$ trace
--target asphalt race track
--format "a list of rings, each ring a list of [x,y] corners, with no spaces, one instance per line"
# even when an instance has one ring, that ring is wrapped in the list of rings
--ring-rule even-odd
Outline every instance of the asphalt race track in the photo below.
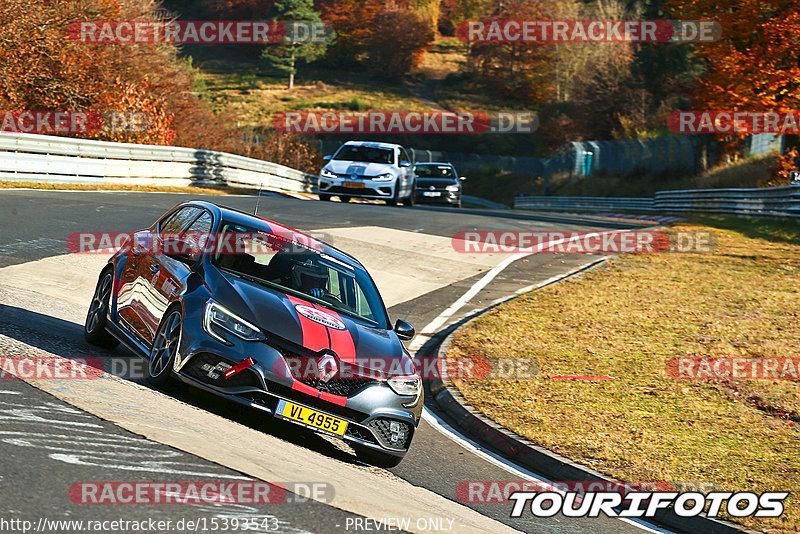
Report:
[[[456,500],[456,487],[462,481],[530,479],[485,453],[478,454],[436,422],[436,405],[429,405],[408,455],[399,466],[388,471],[358,463],[344,444],[268,418],[181,385],[160,392],[148,386],[141,376],[141,361],[120,348],[108,352],[88,346],[82,338],[82,323],[104,256],[68,254],[66,238],[76,232],[116,232],[143,229],[176,203],[196,197],[177,194],[1,190],[0,199],[0,356],[45,355],[98,358],[119,372],[94,380],[0,380],[0,531],[6,532],[2,520],[26,519],[45,532],[70,532],[39,520],[170,520],[174,525],[182,520],[246,518],[258,519],[259,528],[248,532],[512,532],[573,533],[666,532],[653,526],[615,519],[509,518],[511,504],[462,504]],[[392,320],[404,317],[421,331],[507,257],[502,255],[466,255],[453,252],[449,238],[460,230],[609,230],[643,226],[633,222],[586,216],[430,207],[414,208],[308,201],[265,195],[260,199],[259,215],[325,238],[362,261],[375,279],[387,303]],[[85,481],[167,482],[195,480],[236,481],[261,480],[283,484],[290,492],[284,502],[267,505],[77,505],[70,497],[70,486]],[[597,260],[596,255],[538,254],[512,262],[445,321],[450,324],[504,296]],[[205,199],[252,212],[255,197],[211,196]],[[410,344],[417,349],[426,339],[421,335]]]

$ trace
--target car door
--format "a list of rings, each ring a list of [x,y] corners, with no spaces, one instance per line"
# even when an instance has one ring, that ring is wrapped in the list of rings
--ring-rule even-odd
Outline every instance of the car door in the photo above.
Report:
[[[189,263],[196,260],[177,255],[162,247],[153,258],[154,264],[157,268],[157,273],[153,279],[151,289],[153,293],[151,301],[154,305],[153,312],[147,316],[155,318],[149,325],[148,331],[154,336],[156,330],[168,307],[186,290],[187,280],[193,273]],[[202,209],[178,236],[181,241],[189,241],[201,248],[212,228],[213,218],[209,211]]]
[[[398,166],[401,172],[400,176],[402,181],[401,194],[400,196],[407,196],[412,187],[413,181],[413,163],[409,155],[405,149],[401,147],[399,150]],[[405,167],[400,166],[400,161],[406,161],[412,164],[411,166]]]
[[[118,293],[117,306],[119,317],[130,332],[149,345],[152,341],[154,332],[153,324],[157,325],[161,318],[159,310],[165,309],[165,304],[155,297],[158,293],[154,286],[159,282],[161,267],[157,258],[159,250],[163,248],[163,235],[176,235],[188,226],[203,210],[197,207],[188,206],[179,209],[165,217],[152,231],[148,229],[134,234],[132,247],[122,271]]]

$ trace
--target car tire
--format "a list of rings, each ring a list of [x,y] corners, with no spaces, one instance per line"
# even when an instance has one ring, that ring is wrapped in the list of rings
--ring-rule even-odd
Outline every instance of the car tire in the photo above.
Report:
[[[410,207],[414,206],[415,202],[415,184],[412,184],[412,188],[410,193],[408,197],[403,202],[404,206]]]
[[[162,387],[172,382],[172,369],[182,336],[182,327],[183,317],[179,307],[171,307],[167,311],[159,325],[149,354],[147,379],[150,384],[158,387]]]
[[[391,206],[395,206],[398,204],[398,200],[399,184],[395,185],[395,190],[392,198],[390,199],[386,199],[385,201],[387,205]]]
[[[339,200],[344,203],[346,203],[350,202],[352,197],[344,196],[339,196]]]
[[[106,330],[107,316],[111,301],[111,295],[114,285],[114,272],[112,267],[103,271],[98,279],[97,285],[89,308],[84,326],[84,338],[88,343],[106,348],[112,349],[118,345],[119,341]]]
[[[389,468],[396,467],[404,458],[400,457],[365,447],[354,444],[352,446],[359,461],[366,463],[373,466],[384,468]]]
[[[319,193],[318,196],[320,201],[330,201],[331,199],[331,195],[329,194],[325,194]]]

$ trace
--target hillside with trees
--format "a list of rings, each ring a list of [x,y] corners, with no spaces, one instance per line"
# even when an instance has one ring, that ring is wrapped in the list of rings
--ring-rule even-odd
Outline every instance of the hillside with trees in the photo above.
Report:
[[[537,111],[541,127],[535,134],[520,139],[431,140],[454,152],[469,145],[473,150],[542,157],[568,140],[628,138],[667,135],[667,115],[677,109],[753,110],[797,110],[800,98],[800,65],[795,40],[800,28],[800,14],[793,2],[744,0],[661,0],[629,1],[532,0],[232,0],[22,0],[5,0],[0,6],[0,107],[9,110],[113,110],[147,112],[153,125],[145,132],[95,132],[92,136],[111,140],[192,146],[231,151],[312,170],[318,163],[314,139],[277,133],[269,127],[271,116],[278,111],[320,109],[519,109]],[[282,20],[288,18],[323,20],[333,31],[334,39],[324,46],[251,45],[89,44],[65,39],[65,29],[71,22],[91,20]],[[466,43],[455,37],[460,22],[478,19],[658,19],[717,20],[723,28],[722,38],[712,43]],[[793,151],[775,167],[785,177]],[[731,151],[740,139],[735,136],[718,139]]]

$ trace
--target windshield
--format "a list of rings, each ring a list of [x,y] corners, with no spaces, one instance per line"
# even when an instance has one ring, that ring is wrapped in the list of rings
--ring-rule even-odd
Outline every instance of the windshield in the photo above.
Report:
[[[343,145],[332,158],[332,160],[351,161],[373,163],[394,164],[394,150],[381,148],[357,145]]]
[[[227,253],[220,248],[212,259],[216,266],[230,273],[278,290],[298,296],[354,318],[360,319],[371,325],[387,328],[386,317],[377,289],[365,271],[361,268],[348,265],[308,245],[295,242],[270,232],[223,222],[220,236],[221,242],[236,242],[235,253]],[[238,234],[228,241],[225,234]]]
[[[452,167],[448,165],[416,165],[415,170],[416,176],[422,178],[444,178],[455,179],[456,175]]]

